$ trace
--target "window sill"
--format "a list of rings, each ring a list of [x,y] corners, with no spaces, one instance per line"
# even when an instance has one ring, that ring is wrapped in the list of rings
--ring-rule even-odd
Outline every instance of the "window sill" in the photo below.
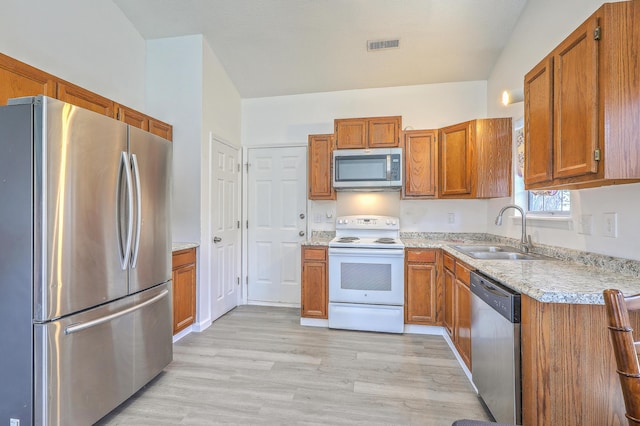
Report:
[[[551,216],[528,214],[527,217],[527,226],[529,227],[546,228],[568,230],[573,230],[573,221],[571,216]],[[521,221],[521,216],[512,216],[513,224],[520,225]]]

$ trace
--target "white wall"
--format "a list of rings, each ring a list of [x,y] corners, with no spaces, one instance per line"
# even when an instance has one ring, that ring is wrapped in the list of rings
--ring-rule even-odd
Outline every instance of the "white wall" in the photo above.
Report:
[[[333,133],[334,118],[399,115],[403,117],[403,128],[424,129],[434,129],[476,118],[486,118],[486,81],[466,82],[370,89],[264,98],[244,99],[242,103],[242,144],[247,147],[307,144],[308,134]],[[310,201],[308,214],[310,230],[335,230],[335,215],[356,214],[366,211],[376,214],[387,214],[401,217],[402,231],[425,231],[482,232],[486,230],[486,200],[467,201],[449,200],[399,201],[399,193],[370,195],[366,200],[348,193],[338,193],[337,201]],[[448,223],[448,213],[454,213],[455,223]]]
[[[60,0],[56,1],[44,0],[10,0],[2,2],[2,10],[0,14],[0,52],[101,95],[144,112],[145,41],[113,2],[109,1]]]
[[[172,205],[172,222],[173,240],[199,242],[201,231],[200,197],[201,193],[200,168],[202,137],[202,35],[151,40],[147,42],[147,108],[150,114],[173,125],[173,182]]]
[[[560,229],[548,227],[531,227],[530,230],[536,242],[638,260],[640,260],[640,221],[637,220],[640,210],[639,184],[632,184],[573,191],[571,197],[572,204],[571,229]],[[487,83],[487,109],[490,115],[511,115],[514,119],[521,118],[524,112],[523,102],[506,108],[499,105],[500,93],[506,89],[522,89],[524,75],[540,61],[604,2],[598,0],[539,0],[527,2],[517,25],[494,69]],[[521,227],[505,220],[505,227],[499,228],[492,225],[496,213],[506,200],[494,200],[489,202],[487,214],[488,232],[516,237],[520,237]],[[603,237],[604,219],[603,214],[609,212],[618,212],[618,238]],[[579,225],[583,215],[592,215],[593,227],[591,235],[579,234]]]
[[[147,106],[151,114],[173,124],[173,184],[172,219],[173,241],[200,242],[198,266],[197,328],[206,328],[211,322],[211,305],[210,254],[208,221],[210,217],[209,156],[210,135],[236,146],[240,146],[241,101],[238,93],[215,54],[201,34],[189,36],[152,40],[147,42]]]

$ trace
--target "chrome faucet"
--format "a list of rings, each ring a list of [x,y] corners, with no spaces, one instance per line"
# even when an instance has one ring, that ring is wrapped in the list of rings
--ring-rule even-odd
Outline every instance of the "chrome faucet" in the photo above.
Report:
[[[532,247],[531,235],[527,235],[526,226],[526,212],[520,207],[516,205],[507,205],[501,209],[496,218],[495,223],[498,227],[502,225],[502,218],[504,211],[510,208],[513,208],[517,210],[521,213],[522,227],[522,233],[520,247],[522,252],[528,253]]]

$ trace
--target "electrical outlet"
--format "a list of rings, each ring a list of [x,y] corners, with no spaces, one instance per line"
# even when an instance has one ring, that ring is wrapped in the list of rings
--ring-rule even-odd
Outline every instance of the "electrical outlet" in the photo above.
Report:
[[[579,229],[579,233],[586,235],[591,235],[592,231],[592,217],[591,213],[586,215],[581,215],[580,225]]]
[[[20,426],[20,419],[11,418],[10,421],[10,426]]]
[[[604,224],[603,235],[607,237],[617,238],[618,234],[617,225],[617,213],[604,213]]]
[[[455,213],[449,213],[448,212],[447,217],[448,224],[454,224],[455,222]]]

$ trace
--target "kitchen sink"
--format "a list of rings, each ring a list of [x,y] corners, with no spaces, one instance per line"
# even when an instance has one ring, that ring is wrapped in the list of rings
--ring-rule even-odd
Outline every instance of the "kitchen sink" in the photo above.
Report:
[[[454,245],[453,248],[473,258],[487,260],[551,260],[553,259],[546,256],[530,253],[524,253],[513,247],[507,246],[479,245]]]

